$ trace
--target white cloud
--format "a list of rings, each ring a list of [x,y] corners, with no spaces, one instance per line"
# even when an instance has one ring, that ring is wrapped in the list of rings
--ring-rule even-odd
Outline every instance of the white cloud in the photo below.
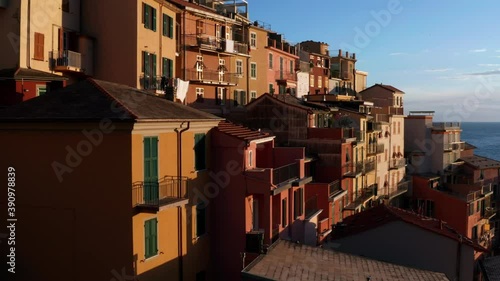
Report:
[[[478,64],[478,66],[487,67],[499,67],[500,65],[500,64]]]
[[[473,50],[469,50],[469,52],[476,53],[486,52],[488,50],[486,49],[475,49]]]
[[[446,72],[452,70],[452,68],[444,68],[440,69],[429,69],[424,71],[429,72],[433,72],[431,73],[438,72]]]

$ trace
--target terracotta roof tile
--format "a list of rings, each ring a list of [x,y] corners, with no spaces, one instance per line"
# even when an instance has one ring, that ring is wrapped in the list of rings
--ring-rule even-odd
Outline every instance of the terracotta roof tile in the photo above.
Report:
[[[366,231],[370,229],[376,228],[390,222],[397,221],[402,221],[446,237],[456,241],[460,241],[464,244],[472,247],[476,250],[486,252],[487,250],[467,237],[463,236],[445,222],[432,218],[419,215],[413,212],[390,206],[380,205],[348,217],[343,220],[341,227],[337,228],[333,234],[333,238],[340,238],[352,235]]]
[[[477,155],[473,155],[473,156],[466,157],[462,157],[458,160],[463,160],[465,163],[470,165],[479,169],[496,168],[500,168],[500,162],[496,160],[481,156]]]
[[[367,276],[374,280],[401,281],[426,281],[449,280],[444,273],[440,273],[412,268],[389,263],[322,248],[296,244],[294,243],[282,240],[273,245],[267,254],[261,256],[249,265],[242,271],[242,275],[258,280],[258,278],[267,278],[271,280],[310,280],[314,281],[318,280],[367,280]]]

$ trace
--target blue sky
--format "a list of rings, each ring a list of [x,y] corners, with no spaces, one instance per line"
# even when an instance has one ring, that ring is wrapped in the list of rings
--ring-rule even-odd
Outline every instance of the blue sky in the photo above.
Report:
[[[467,1],[463,0],[314,0],[248,0],[250,20],[260,20],[271,25],[272,30],[283,34],[288,41],[295,43],[307,40],[322,41],[328,43],[333,54],[339,49],[355,53],[358,59],[356,68],[368,72],[368,84],[381,83],[393,85],[405,92],[405,110],[436,110],[435,119],[439,121],[500,121],[500,1],[496,0]]]

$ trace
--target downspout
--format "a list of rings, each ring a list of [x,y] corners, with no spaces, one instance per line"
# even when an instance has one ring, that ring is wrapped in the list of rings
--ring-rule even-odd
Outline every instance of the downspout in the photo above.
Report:
[[[181,155],[182,149],[182,133],[186,131],[190,128],[190,121],[187,121],[187,128],[182,128],[186,121],[181,123],[180,128],[175,128],[174,130],[177,134],[177,178],[179,197],[182,190],[182,183],[181,179],[182,175],[182,159]],[[179,272],[179,281],[183,281],[183,251],[182,246],[183,240],[182,233],[182,207],[178,205],[177,209],[178,213],[178,244]]]
[[[29,70],[31,68],[30,63],[30,36],[30,30],[31,12],[31,0],[28,0],[27,15],[27,48],[26,61],[26,65]]]
[[[187,71],[186,66],[186,24],[186,12],[184,9],[182,17],[182,39],[183,57],[182,61],[183,71],[183,80],[186,81],[187,81],[186,76]]]

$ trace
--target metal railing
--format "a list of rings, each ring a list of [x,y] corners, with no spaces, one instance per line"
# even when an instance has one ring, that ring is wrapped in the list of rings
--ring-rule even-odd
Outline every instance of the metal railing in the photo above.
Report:
[[[365,132],[362,130],[357,130],[355,133],[356,137],[356,140],[360,142],[363,142],[365,138]]]
[[[275,79],[278,80],[291,80],[295,81],[296,80],[295,75],[296,74],[289,71],[283,70],[278,70],[276,71],[275,72]]]
[[[293,163],[278,168],[274,168],[273,171],[273,178],[272,183],[275,185],[282,183],[294,178],[299,178],[299,167],[298,163]]]
[[[375,170],[376,166],[376,162],[375,160],[371,160],[373,161],[365,162],[364,167],[364,172],[367,173],[368,173]]]
[[[486,207],[482,213],[483,214],[481,214],[483,218],[487,218],[488,219],[492,217],[497,214],[497,209],[492,207]]]
[[[378,131],[382,130],[382,126],[381,123],[375,122],[368,122],[367,125],[367,131]]]
[[[455,142],[453,143],[447,143],[443,144],[443,148],[445,151],[460,150],[464,150],[465,148],[465,142]]]
[[[234,51],[235,53],[244,54],[248,54],[249,52],[248,48],[248,44],[244,43],[235,42],[234,45]]]
[[[71,67],[79,69],[81,69],[81,54],[77,52],[66,50],[59,50],[55,51],[50,51],[49,54],[51,64],[51,68],[54,69],[60,66],[67,67]]]
[[[368,146],[367,153],[368,155],[379,154],[384,153],[384,148],[385,150],[384,144],[371,144],[369,145]]]
[[[453,129],[460,129],[461,125],[461,123],[459,122],[433,122],[433,124],[432,124],[434,129],[444,130]]]
[[[331,196],[332,196],[340,190],[341,190],[340,180],[336,180],[332,182],[328,185],[329,198]]]
[[[163,76],[162,76],[139,75],[140,88],[143,90],[165,90],[169,87],[174,87],[174,83],[175,79],[173,78],[167,78]]]
[[[347,163],[342,166],[342,173],[343,175],[348,177],[351,176],[355,176],[358,174],[362,173],[364,168],[363,162],[359,162],[355,163]]]
[[[391,198],[395,197],[408,191],[409,187],[409,181],[403,181],[405,182],[398,183],[398,185],[394,188],[389,190],[389,192],[386,197],[390,199]]]
[[[192,34],[190,35],[185,35],[185,40],[184,44],[188,46],[197,46],[201,48],[212,50],[222,49],[222,43],[223,39],[208,35],[200,35]]]
[[[406,166],[406,158],[402,158],[400,159],[390,159],[389,166],[390,164],[390,169],[396,169],[401,168]]]
[[[307,217],[318,211],[318,195],[315,195],[305,201],[305,216]]]
[[[188,181],[186,177],[182,177],[180,178],[172,176],[166,176],[158,181],[150,182],[143,182],[145,181],[137,182],[132,184],[132,203],[133,207],[138,206],[144,206],[157,207],[168,204],[173,201],[173,199],[188,199]]]
[[[203,69],[203,71],[199,71],[196,69],[184,69],[186,75],[185,80],[192,81],[196,81],[205,82],[211,84],[223,83],[228,84],[237,84],[241,75],[234,73],[222,72],[215,70]]]

